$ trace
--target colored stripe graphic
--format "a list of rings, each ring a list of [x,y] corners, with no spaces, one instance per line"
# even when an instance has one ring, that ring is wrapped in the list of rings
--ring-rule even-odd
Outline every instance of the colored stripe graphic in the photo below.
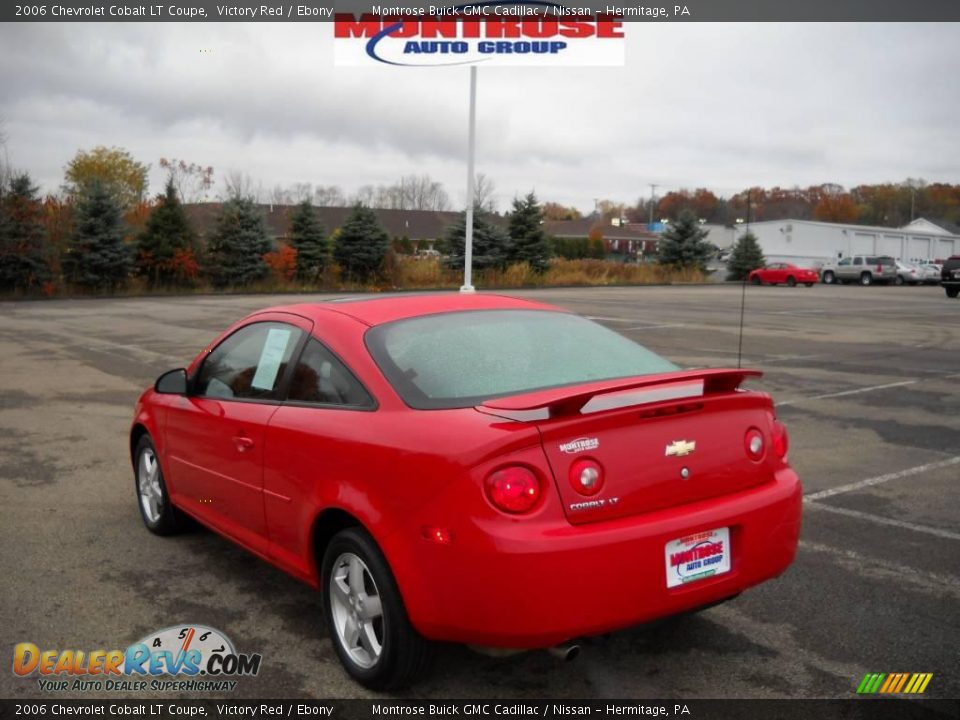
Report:
[[[866,673],[855,691],[859,694],[923,694],[933,677],[933,673]]]

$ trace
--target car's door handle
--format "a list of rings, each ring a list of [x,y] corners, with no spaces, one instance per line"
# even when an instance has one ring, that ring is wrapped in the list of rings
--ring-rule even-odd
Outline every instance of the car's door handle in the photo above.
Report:
[[[253,449],[255,444],[254,440],[248,437],[242,436],[236,436],[232,438],[236,448],[240,452],[247,452]]]

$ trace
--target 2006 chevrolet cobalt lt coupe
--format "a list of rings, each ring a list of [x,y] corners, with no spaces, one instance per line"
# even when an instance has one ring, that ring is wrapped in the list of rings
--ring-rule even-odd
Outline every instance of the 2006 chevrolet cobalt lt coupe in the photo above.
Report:
[[[182,512],[322,591],[325,615],[336,652],[350,675],[373,689],[408,683],[423,666],[432,639],[499,648],[544,648],[720,602],[785,571],[795,556],[801,520],[801,485],[787,461],[787,436],[768,395],[739,387],[755,370],[682,369],[611,330],[553,306],[493,295],[422,295],[279,307],[252,314],[227,329],[186,368],[165,373],[137,404],[130,440],[140,512],[149,531],[163,535],[176,531]]]

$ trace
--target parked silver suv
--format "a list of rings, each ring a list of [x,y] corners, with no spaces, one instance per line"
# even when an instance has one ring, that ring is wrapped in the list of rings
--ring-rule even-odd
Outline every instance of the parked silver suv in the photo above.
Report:
[[[821,274],[822,282],[828,284],[838,283],[857,282],[862,285],[870,285],[876,283],[887,283],[895,281],[897,277],[897,268],[895,259],[887,256],[861,255],[841,258],[836,264],[828,263],[823,266]]]

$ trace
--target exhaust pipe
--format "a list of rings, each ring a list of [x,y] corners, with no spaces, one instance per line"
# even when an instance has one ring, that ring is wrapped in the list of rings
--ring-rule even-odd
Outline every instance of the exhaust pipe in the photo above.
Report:
[[[565,662],[569,662],[574,660],[579,656],[581,649],[579,645],[575,644],[563,644],[549,648],[548,652],[555,657]]]

